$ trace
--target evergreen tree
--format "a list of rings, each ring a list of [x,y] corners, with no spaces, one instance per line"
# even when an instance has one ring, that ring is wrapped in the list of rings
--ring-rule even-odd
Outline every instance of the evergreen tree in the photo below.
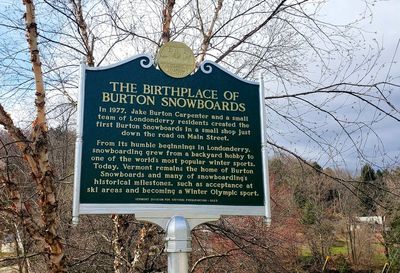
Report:
[[[365,164],[361,170],[360,182],[358,186],[358,196],[361,202],[361,211],[364,216],[370,215],[372,214],[376,214],[378,205],[381,201],[385,191],[384,190],[383,173],[379,170],[376,172],[369,164]]]

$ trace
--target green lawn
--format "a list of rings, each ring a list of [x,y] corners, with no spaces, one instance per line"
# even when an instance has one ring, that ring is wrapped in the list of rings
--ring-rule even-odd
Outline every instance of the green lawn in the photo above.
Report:
[[[336,241],[332,247],[330,249],[331,255],[348,255],[348,251],[347,247],[346,242],[342,241]],[[300,256],[311,256],[312,254],[310,249],[309,246],[305,245],[303,245],[300,249]]]
[[[334,246],[330,248],[331,255],[344,255],[344,256],[348,255],[348,251],[347,246]]]
[[[383,246],[377,243],[371,246],[374,250],[373,260],[373,264],[376,269],[381,269],[387,261],[383,251]],[[346,242],[342,240],[337,240],[334,244],[330,249],[331,255],[333,256],[337,256],[342,255],[345,257],[349,256],[348,255],[348,250]],[[300,249],[300,258],[303,262],[307,263],[308,260],[312,259],[312,254],[310,249],[307,245],[303,245]]]

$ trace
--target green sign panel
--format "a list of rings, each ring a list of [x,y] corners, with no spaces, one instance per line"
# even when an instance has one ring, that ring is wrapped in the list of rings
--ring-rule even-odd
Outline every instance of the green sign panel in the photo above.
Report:
[[[82,140],[79,199],[79,204],[168,204],[250,206],[263,206],[265,201],[261,144],[260,88],[257,83],[240,80],[212,62],[205,62],[196,73],[180,79],[170,77],[154,67],[149,57],[142,55],[115,66],[98,69],[88,68],[84,70],[83,86],[84,91]]]

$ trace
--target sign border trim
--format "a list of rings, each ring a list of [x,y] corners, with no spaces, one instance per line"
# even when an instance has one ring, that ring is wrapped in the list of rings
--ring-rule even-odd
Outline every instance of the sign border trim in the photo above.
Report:
[[[84,139],[83,132],[85,88],[85,75],[86,70],[96,71],[97,70],[105,70],[116,67],[140,58],[147,58],[140,61],[140,65],[146,69],[154,65],[154,61],[149,54],[140,54],[113,64],[101,67],[90,67],[85,64],[85,60],[82,60],[80,66],[80,76],[78,100],[78,111],[75,156],[74,175],[72,223],[78,225],[80,214],[135,214],[136,218],[150,221],[157,224],[175,215],[179,215],[183,216],[188,219],[201,219],[200,223],[217,219],[222,215],[234,215],[265,216],[268,225],[271,220],[270,197],[268,167],[268,161],[266,141],[265,122],[264,91],[264,86],[262,74],[258,82],[243,79],[229,71],[220,65],[212,61],[206,60],[202,62],[199,68],[204,74],[211,74],[214,66],[236,79],[249,84],[255,85],[259,85],[260,107],[261,138],[262,142],[261,144],[264,192],[264,206],[240,206],[218,205],[202,205],[150,204],[80,204],[80,186],[82,150]],[[184,211],[186,215],[181,215]]]

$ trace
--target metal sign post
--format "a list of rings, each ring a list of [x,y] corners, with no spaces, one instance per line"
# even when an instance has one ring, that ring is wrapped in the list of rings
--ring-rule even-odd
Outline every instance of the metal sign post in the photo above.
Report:
[[[191,241],[190,228],[189,224],[185,218],[181,216],[173,216],[169,221],[166,228],[166,250],[168,257],[168,273],[188,273],[189,258],[189,254],[192,250],[191,245]]]

